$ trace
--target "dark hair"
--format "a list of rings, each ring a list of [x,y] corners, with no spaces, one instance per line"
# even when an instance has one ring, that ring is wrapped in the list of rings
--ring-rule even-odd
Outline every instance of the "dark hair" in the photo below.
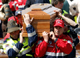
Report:
[[[74,1],[72,0],[71,0],[69,1]]]
[[[57,2],[64,2],[66,0],[51,0],[51,4],[54,6],[55,5],[59,3]]]
[[[74,21],[75,21],[74,18],[75,17],[69,14],[68,14],[63,15],[73,20]]]
[[[2,4],[8,3],[10,1],[8,0],[2,0]]]

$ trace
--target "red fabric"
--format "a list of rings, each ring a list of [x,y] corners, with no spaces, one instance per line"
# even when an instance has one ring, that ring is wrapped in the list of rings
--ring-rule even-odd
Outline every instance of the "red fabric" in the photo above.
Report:
[[[72,39],[67,35],[61,35],[58,39],[56,43],[54,43],[54,41],[50,39],[48,40],[52,43],[46,43],[43,39],[42,42],[40,44],[34,45],[34,48],[36,46],[35,51],[35,55],[33,56],[38,57],[43,57],[46,53],[47,52],[52,52],[57,53],[64,52],[65,54],[69,54],[72,50],[72,45],[66,41],[62,39],[70,40],[72,43]],[[56,44],[58,48],[56,50]],[[41,39],[36,42],[38,43]]]
[[[10,35],[8,32],[7,34],[4,38],[4,41],[11,36]]]
[[[13,0],[12,0],[10,1],[15,1]]]
[[[56,43],[56,44],[60,49],[61,50],[65,52],[63,53],[69,54],[70,54],[70,53],[72,50],[72,45],[66,41],[69,40],[73,43],[72,39],[67,35],[63,35],[59,37]],[[61,40],[61,38],[62,38],[62,39]],[[64,39],[66,40],[63,40]]]
[[[0,5],[0,9],[1,7],[3,5]]]
[[[16,4],[15,6],[14,1],[10,1],[9,4],[11,10],[14,11],[15,11],[15,8]],[[13,4],[14,4],[14,5],[13,6]]]
[[[0,0],[0,9],[2,5],[2,1]]]
[[[17,17],[14,18],[14,16],[11,17],[7,20],[10,21],[11,20],[17,21],[17,24],[19,24],[19,21]],[[16,20],[14,19],[16,18]]]
[[[21,28],[23,25],[22,19],[18,19],[18,17],[15,16],[15,19],[14,16],[11,17],[8,19],[8,21],[13,20],[17,22],[17,24],[19,24]],[[15,20],[16,19],[16,20]]]
[[[37,46],[35,50],[36,53],[35,57],[37,55],[39,57],[44,56],[46,52],[48,44],[49,43],[47,43],[44,41],[40,43],[39,46]]]
[[[18,1],[20,0],[15,0],[18,4],[19,5],[25,5],[27,0],[22,0]]]
[[[20,6],[24,5],[25,7],[25,5],[27,1],[28,0],[21,0],[21,2],[18,0],[11,0],[9,3],[10,9],[13,11],[15,11],[19,9],[18,7],[19,6]],[[0,0],[0,9],[2,5],[1,3],[3,2]],[[15,4],[15,2],[16,2],[16,3]],[[18,6],[17,6],[17,5],[18,5]]]
[[[19,9],[15,6],[19,3],[18,2],[17,0],[11,0],[9,4],[10,7],[12,11],[15,11]]]
[[[16,11],[19,10],[18,6],[16,6]]]
[[[19,8],[19,6],[23,6],[24,5],[25,6],[27,0],[22,0],[18,1],[20,0],[14,0],[17,2],[16,6],[16,10],[20,9]]]

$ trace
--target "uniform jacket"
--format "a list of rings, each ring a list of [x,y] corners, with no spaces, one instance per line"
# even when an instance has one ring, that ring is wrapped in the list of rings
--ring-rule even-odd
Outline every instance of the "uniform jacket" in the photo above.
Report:
[[[24,9],[25,5],[27,1],[28,0],[14,0],[17,2],[16,6],[16,10],[17,8],[20,9]]]
[[[15,11],[16,9],[16,3],[18,3],[14,0],[11,0],[9,3],[9,5],[12,11]]]
[[[37,43],[39,44],[35,44],[36,48],[35,49],[35,57],[48,58],[66,58],[67,55],[71,52],[73,48],[72,47],[72,39],[67,35],[63,35],[63,34],[57,38],[56,41],[54,41],[50,39],[49,38],[49,42],[48,43],[43,40],[43,37],[42,39],[38,39]]]
[[[19,9],[24,9],[25,3],[26,5],[27,0],[11,0],[9,3],[9,5],[12,11],[15,11]]]
[[[78,26],[77,24],[76,26],[72,28],[71,26],[69,27],[70,31],[69,33],[65,33],[68,35],[72,38],[73,42],[73,49],[71,53],[66,57],[68,58],[75,58],[76,56],[76,46],[79,42],[79,40],[77,36],[77,34],[74,30],[73,28],[77,28]]]
[[[2,5],[2,1],[0,0],[0,9]]]
[[[23,43],[23,44],[19,42],[19,40],[14,40],[13,38],[9,37],[9,38],[5,40],[3,45],[4,51],[9,57],[10,58],[14,58],[18,57],[21,58],[19,57],[24,58],[28,58],[26,57],[30,58],[26,55],[28,54],[32,54],[31,50],[31,46],[35,43],[33,42],[36,42],[37,38],[37,35],[35,29],[31,26],[33,25],[30,25],[27,27],[26,28],[28,34],[28,38],[23,38],[25,39]],[[15,41],[16,43],[13,42]],[[25,48],[24,50],[22,49]]]

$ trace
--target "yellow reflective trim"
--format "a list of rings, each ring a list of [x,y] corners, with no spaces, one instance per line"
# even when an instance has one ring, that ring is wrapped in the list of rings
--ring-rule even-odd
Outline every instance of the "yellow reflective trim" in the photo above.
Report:
[[[17,56],[16,58],[18,58]]]
[[[11,39],[7,38],[6,41],[9,41]]]
[[[68,11],[67,13],[64,9],[63,12],[62,16],[63,15],[68,14]]]
[[[17,43],[19,42],[16,40],[14,40],[15,45]]]
[[[24,37],[23,46],[24,44],[22,51],[21,49],[20,53],[32,47],[29,46],[28,45],[28,37],[26,37],[25,39]],[[27,47],[24,49],[25,46],[27,46],[29,47]]]
[[[26,54],[26,56],[28,56],[32,57],[34,56],[30,54]]]
[[[27,37],[25,38],[24,39],[23,44],[24,46],[23,47],[28,45],[28,37]]]
[[[20,51],[20,53],[30,48],[29,45],[28,47]]]
[[[71,31],[69,30],[66,32],[69,33]]]
[[[74,17],[75,23],[77,23],[77,16]]]
[[[7,49],[5,48],[3,48],[5,54],[6,54],[5,50]]]
[[[34,45],[33,43],[32,48]]]
[[[63,41],[68,41],[65,39],[63,39]]]
[[[3,49],[6,50],[6,48]]]
[[[49,1],[51,5],[51,0],[49,0]]]

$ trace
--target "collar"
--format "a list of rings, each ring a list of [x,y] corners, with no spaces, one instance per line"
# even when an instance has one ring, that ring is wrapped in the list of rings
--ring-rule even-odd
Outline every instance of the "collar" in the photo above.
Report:
[[[64,34],[62,34],[59,36],[55,35],[57,39],[58,38],[62,38],[60,37],[64,36]]]
[[[10,38],[14,39],[12,40],[17,40],[18,42],[19,35],[17,39],[12,38],[10,34]]]

